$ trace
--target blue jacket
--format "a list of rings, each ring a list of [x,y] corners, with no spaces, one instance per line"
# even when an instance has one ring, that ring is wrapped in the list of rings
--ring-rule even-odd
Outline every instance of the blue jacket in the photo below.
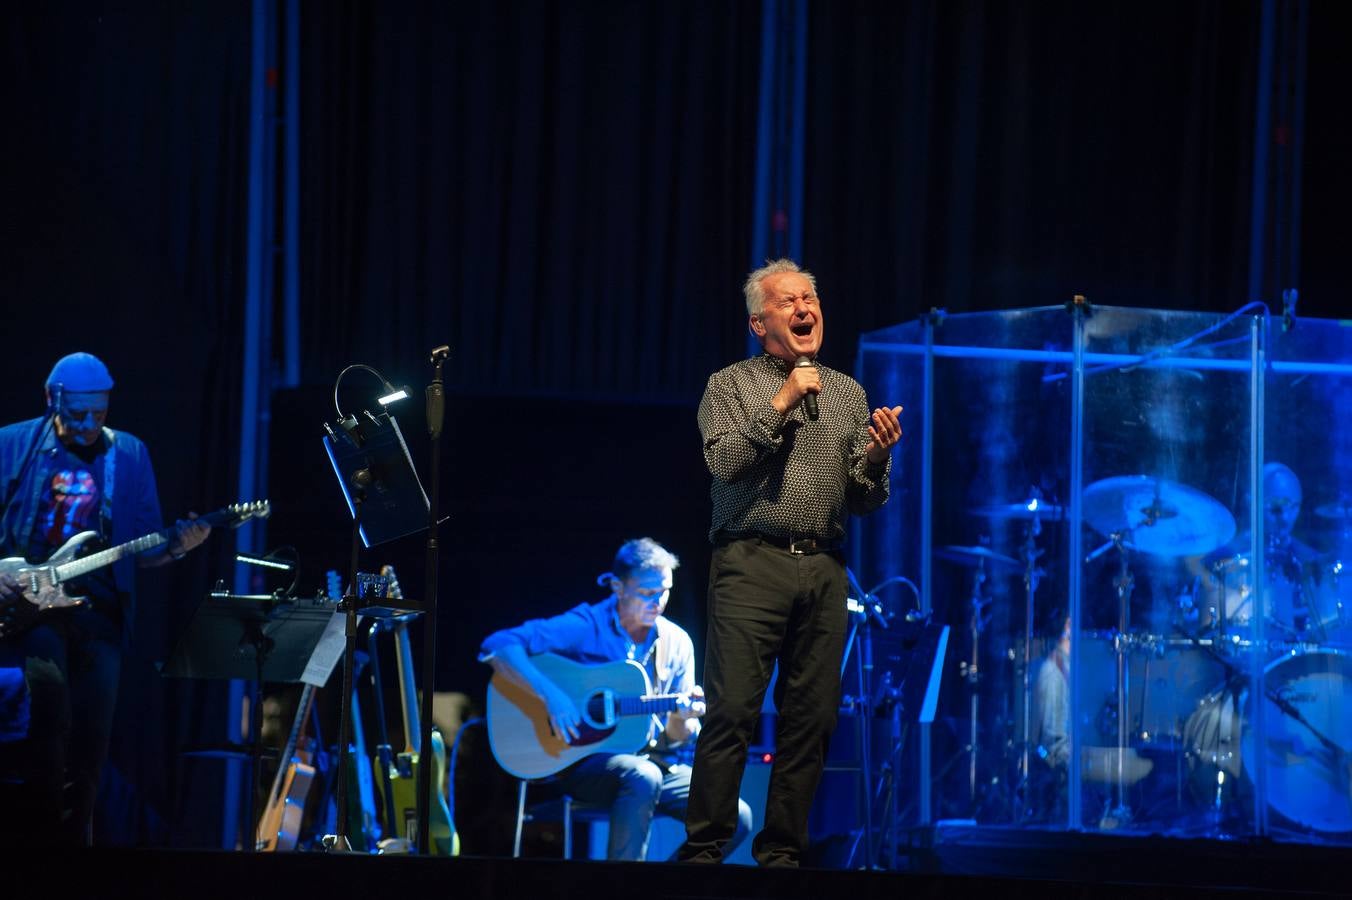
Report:
[[[105,428],[105,436],[111,437],[111,452],[115,453],[111,543],[120,544],[164,528],[152,465],[144,443],[128,433]],[[9,505],[0,516],[0,557],[26,556],[43,489],[37,474],[41,469],[36,459],[29,466]],[[49,420],[44,417],[0,427],[0,500],[8,492],[11,480],[18,474],[39,435],[46,429],[38,454],[54,452],[59,444],[54,428],[47,428]],[[125,637],[129,639],[135,615],[135,558],[129,556],[113,564],[113,577],[122,603]]]

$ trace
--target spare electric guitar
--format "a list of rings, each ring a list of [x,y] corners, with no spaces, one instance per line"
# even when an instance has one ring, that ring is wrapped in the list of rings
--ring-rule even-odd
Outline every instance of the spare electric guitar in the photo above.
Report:
[[[530,662],[573,699],[582,717],[579,738],[571,742],[553,731],[545,704],[533,692],[498,674],[491,679],[487,697],[487,726],[492,751],[499,764],[511,775],[524,779],[536,779],[551,775],[594,753],[633,753],[646,745],[653,716],[682,708],[687,698],[679,694],[652,695],[649,676],[639,663],[631,660],[587,665],[546,652],[532,657]]]
[[[396,756],[388,780],[382,777],[377,784],[388,782],[397,820],[395,827],[401,830],[401,837],[412,844],[417,838],[417,786],[420,761],[421,727],[412,651],[406,619],[397,619],[393,628],[396,640],[396,656],[399,672],[399,683],[405,735],[406,750]],[[459,843],[446,797],[446,751],[443,736],[433,728],[431,761],[433,766],[430,779],[431,795],[428,799],[429,831],[429,850],[433,855],[453,856],[459,854]],[[386,596],[402,600],[402,594],[392,566],[384,566],[381,573],[390,579]]]
[[[0,637],[10,636],[36,623],[40,613],[53,609],[82,605],[86,599],[67,592],[66,587],[71,580],[110,565],[127,556],[142,553],[167,543],[173,538],[176,528],[170,527],[85,556],[78,555],[84,545],[98,536],[93,530],[74,535],[44,562],[35,564],[20,557],[0,559],[0,573],[13,577],[23,589],[22,600],[0,600]],[[222,526],[236,527],[249,519],[267,517],[270,513],[269,500],[230,505],[197,519],[215,528]]]
[[[368,660],[359,649],[355,656],[350,712],[350,741],[345,770],[341,776],[346,779],[347,816],[346,820],[347,836],[351,848],[359,852],[368,852],[376,849],[381,836],[378,821],[374,783],[374,773],[366,747],[363,719],[358,688]],[[330,570],[327,574],[330,598],[337,602],[343,598],[338,572]]]

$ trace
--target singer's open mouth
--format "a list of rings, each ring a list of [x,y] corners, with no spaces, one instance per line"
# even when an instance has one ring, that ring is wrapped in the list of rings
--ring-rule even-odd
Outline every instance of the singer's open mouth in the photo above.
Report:
[[[796,335],[803,337],[811,335],[814,328],[814,323],[809,322],[807,323],[802,323],[791,326],[791,331]]]

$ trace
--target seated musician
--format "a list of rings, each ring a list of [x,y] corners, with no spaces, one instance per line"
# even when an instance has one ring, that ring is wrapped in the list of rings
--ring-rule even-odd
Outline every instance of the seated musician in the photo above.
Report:
[[[1319,551],[1294,536],[1294,530],[1300,515],[1303,498],[1301,482],[1292,469],[1283,463],[1274,461],[1264,464],[1263,475],[1265,557],[1268,583],[1277,587],[1266,598],[1270,626],[1276,629],[1269,637],[1293,639],[1325,639],[1325,626],[1331,626],[1338,611],[1319,594],[1318,563],[1323,559]],[[1209,586],[1214,605],[1226,602],[1226,616],[1242,626],[1250,621],[1254,600],[1248,591],[1238,589],[1236,583],[1241,581],[1247,589],[1248,572],[1235,572],[1233,564],[1247,559],[1252,549],[1252,533],[1245,528],[1229,543],[1211,555],[1207,560],[1216,574]]]
[[[631,752],[591,754],[559,774],[559,788],[578,800],[611,808],[607,859],[645,860],[651,821],[658,813],[684,820],[690,787],[690,766],[680,761],[697,735],[704,708],[703,691],[695,682],[693,641],[684,629],[663,616],[678,559],[651,538],[640,538],[620,546],[611,569],[597,579],[613,593],[595,604],[584,603],[549,619],[536,619],[491,635],[482,643],[480,659],[492,666],[496,674],[527,689],[545,704],[552,732],[576,741],[582,721],[576,700],[532,663],[531,656],[549,652],[581,663],[640,662],[650,677],[653,694],[676,693],[687,699],[663,721],[653,715],[646,745]],[[752,825],[751,810],[745,801],[740,802],[738,829],[729,850],[745,839]]]
[[[1034,686],[1029,783],[1029,808],[1035,821],[1056,821],[1066,815],[1067,780],[1070,758],[1069,722],[1070,712],[1069,667],[1072,635],[1070,618],[1057,613],[1053,621],[1058,626],[1051,636],[1050,649],[1039,665]],[[1117,747],[1096,745],[1092,741],[1110,736],[1081,734],[1081,781],[1086,789],[1083,793],[1084,814],[1088,816],[1110,799],[1104,788],[1120,779],[1125,786],[1133,785],[1149,774],[1154,762],[1141,757],[1134,748],[1127,747],[1119,768]],[[1112,809],[1107,809],[1099,822],[1099,828],[1110,829],[1120,825]]]

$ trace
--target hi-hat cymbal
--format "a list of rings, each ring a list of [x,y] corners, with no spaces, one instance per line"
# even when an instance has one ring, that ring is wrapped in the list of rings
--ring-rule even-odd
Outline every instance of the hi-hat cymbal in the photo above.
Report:
[[[1226,543],[1235,535],[1236,523],[1230,511],[1206,493],[1183,484],[1142,475],[1112,477],[1098,481],[1085,488],[1083,496],[1083,518],[1096,530],[1105,536],[1123,535],[1131,547],[1149,553],[1167,556],[1190,556],[1207,554]]]
[[[972,567],[984,565],[991,570],[1015,570],[1022,567],[1018,561],[1008,556],[994,552],[984,546],[970,546],[950,545],[938,548],[934,552],[936,557]]]
[[[1008,504],[998,504],[982,506],[969,511],[974,515],[988,518],[1003,519],[1029,519],[1038,518],[1044,521],[1059,521],[1065,518],[1064,507],[1034,499]]]

